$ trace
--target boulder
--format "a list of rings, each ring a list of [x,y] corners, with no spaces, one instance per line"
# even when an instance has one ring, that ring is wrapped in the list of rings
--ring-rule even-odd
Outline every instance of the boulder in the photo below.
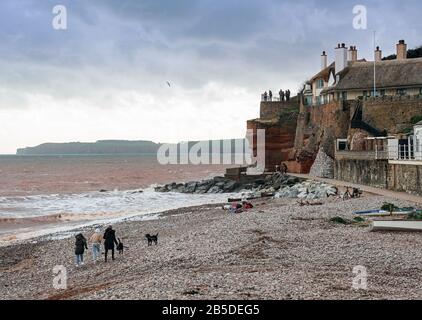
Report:
[[[223,192],[233,192],[239,185],[240,184],[235,181],[227,181],[222,188]]]
[[[202,194],[207,193],[210,188],[214,185],[214,181],[212,180],[206,180],[199,183],[198,184],[196,188],[195,193]]]
[[[218,193],[222,193],[222,189],[218,186],[214,185],[214,186],[210,188],[207,192],[207,193],[211,193],[213,194]]]
[[[188,182],[190,183],[186,183],[184,187],[183,193],[195,193],[196,189],[198,183],[196,182]]]

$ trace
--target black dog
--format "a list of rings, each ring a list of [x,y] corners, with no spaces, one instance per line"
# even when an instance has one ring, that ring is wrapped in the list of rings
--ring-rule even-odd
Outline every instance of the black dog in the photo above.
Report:
[[[155,235],[146,234],[145,237],[147,238],[148,242],[148,246],[151,246],[154,241],[155,245],[157,245],[158,239],[158,233]]]
[[[118,242],[117,247],[116,247],[119,253],[119,254],[123,254],[125,248],[127,249],[126,245],[125,247],[124,245],[120,239],[121,238],[118,238]]]

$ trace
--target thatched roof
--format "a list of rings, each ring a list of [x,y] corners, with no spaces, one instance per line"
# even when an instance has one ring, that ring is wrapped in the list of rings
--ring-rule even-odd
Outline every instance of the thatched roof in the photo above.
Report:
[[[393,60],[376,62],[376,85],[378,89],[417,87],[422,87],[422,58],[413,58],[415,59],[397,60]],[[338,84],[324,90],[326,92],[331,91],[354,90],[369,90],[373,87],[374,71],[374,61],[370,62],[357,62],[353,63],[344,69],[340,74],[340,80]]]
[[[326,81],[328,81],[330,72],[332,70],[334,70],[335,63],[334,62],[332,63],[324,69],[322,70],[311,78],[309,81],[310,82],[311,82],[318,78],[322,78]]]

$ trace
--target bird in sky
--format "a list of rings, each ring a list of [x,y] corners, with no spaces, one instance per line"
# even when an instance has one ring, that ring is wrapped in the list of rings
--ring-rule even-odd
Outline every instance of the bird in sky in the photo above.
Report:
[[[166,82],[169,87],[171,87],[171,85],[169,81],[166,81]]]

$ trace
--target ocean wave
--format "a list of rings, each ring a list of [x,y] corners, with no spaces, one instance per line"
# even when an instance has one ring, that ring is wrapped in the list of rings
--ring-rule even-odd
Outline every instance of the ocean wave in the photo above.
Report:
[[[37,236],[66,231],[77,227],[100,223],[116,222],[128,219],[145,220],[160,212],[184,207],[225,202],[230,194],[191,194],[169,193],[158,193],[149,188],[142,191],[136,190],[116,191],[61,195],[60,194],[16,197],[1,197],[0,205],[0,245],[20,240],[26,240]]]

